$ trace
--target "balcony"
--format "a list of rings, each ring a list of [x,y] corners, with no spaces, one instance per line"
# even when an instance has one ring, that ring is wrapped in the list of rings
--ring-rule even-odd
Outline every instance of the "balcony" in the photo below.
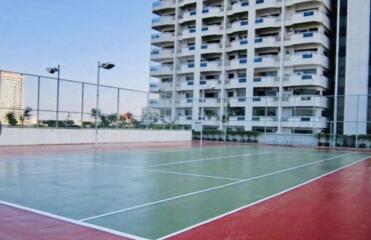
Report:
[[[253,116],[252,119],[252,125],[255,127],[277,127],[278,125],[278,118],[275,116]]]
[[[240,77],[242,78],[230,79],[226,80],[225,83],[225,88],[230,88],[230,89],[246,87],[247,81],[248,80],[244,77]]]
[[[243,20],[239,21],[236,21],[228,25],[228,27],[227,32],[230,33],[243,31],[247,31],[248,29],[248,20]]]
[[[214,17],[222,17],[224,13],[224,9],[220,7],[207,7],[202,10],[202,16],[203,18]]]
[[[309,2],[310,4],[311,0],[285,0],[285,5],[287,6],[291,6],[297,4],[307,3]],[[315,1],[323,3],[329,10],[331,6],[331,0],[317,0]]]
[[[233,97],[228,99],[230,106],[231,107],[245,107],[246,105],[246,97],[244,96],[240,96],[238,97]]]
[[[255,48],[259,48],[276,47],[280,47],[280,41],[281,41],[279,36],[268,36],[264,37],[259,37],[255,38]]]
[[[329,67],[329,61],[328,57],[322,54],[316,53],[318,52],[299,52],[290,55],[286,55],[285,58],[285,66],[307,65],[309,64],[314,65],[320,65],[328,69]]]
[[[211,25],[207,26],[203,26],[201,30],[201,35],[205,36],[206,35],[222,35],[223,33],[223,27],[220,25]]]
[[[248,40],[246,39],[241,39],[241,40],[229,42],[231,43],[228,45],[227,46],[227,51],[235,51],[247,49],[248,44]]]
[[[206,89],[217,88],[219,87],[220,89],[220,85],[221,81],[219,80],[207,80],[201,79],[199,83],[201,89]]]
[[[154,13],[158,13],[164,10],[170,9],[174,9],[175,7],[175,1],[173,0],[158,0],[160,1],[153,2],[152,7]]]
[[[182,7],[189,4],[193,4],[197,2],[197,0],[179,0],[179,6]]]
[[[277,8],[281,7],[281,0],[255,0],[256,2],[256,9],[271,8]]]
[[[298,12],[292,15],[286,19],[286,25],[291,25],[304,23],[313,22],[318,22],[324,24],[324,25],[328,30],[330,27],[330,20],[327,16],[325,12],[320,11],[316,10],[307,10],[309,11]]]
[[[274,55],[266,55],[264,56],[256,56],[254,59],[255,68],[278,68],[280,65],[280,60],[278,56]]]
[[[179,70],[178,68],[180,74],[191,73],[195,71],[195,64],[192,62],[188,63],[184,63],[180,66]]]
[[[185,48],[184,48],[178,51],[179,55],[183,57],[184,56],[190,56],[195,54],[195,46],[190,46]]]
[[[162,99],[151,99],[149,102],[149,106],[152,108],[171,108],[172,106],[172,100],[168,98],[164,98]]]
[[[245,126],[246,122],[246,120],[245,116],[229,116],[228,119],[229,120],[225,123],[229,126]]]
[[[150,83],[149,91],[152,93],[156,93],[160,92],[160,88],[158,83]]]
[[[253,104],[253,107],[278,107],[279,102],[279,98],[276,96],[254,96],[252,100]]]
[[[159,83],[157,87],[158,87],[160,93],[161,92],[172,92],[173,90],[173,86],[171,82],[170,83],[168,82],[164,83]]]
[[[193,106],[193,101],[195,101],[191,98],[187,98],[183,97],[184,98],[180,98],[176,99],[176,107],[181,108],[192,108]]]
[[[249,1],[244,1],[242,2],[242,1],[231,5],[228,9],[228,15],[230,15],[234,14],[248,11]]]
[[[215,108],[219,108],[221,102],[219,98],[204,98],[199,100],[201,106],[202,105],[204,107]]]
[[[175,17],[173,16],[163,16],[159,17],[152,19],[152,27],[157,30],[158,30],[162,27],[172,25],[176,24],[175,23]]]
[[[180,38],[184,39],[195,38],[196,34],[196,30],[195,28],[191,28],[189,29],[184,29],[180,34]]]
[[[202,54],[209,53],[218,53],[222,51],[222,45],[217,43],[208,44],[206,43],[201,45],[201,52]]]
[[[317,43],[322,45],[326,48],[329,49],[330,47],[330,41],[328,37],[325,34],[317,32],[305,32],[303,33],[291,34],[285,38],[285,45],[295,45],[302,44]]]
[[[197,13],[196,10],[192,10],[194,11],[188,11],[183,13],[183,15],[179,18],[179,22],[182,23],[190,21],[195,21],[197,17]]]
[[[271,17],[266,17],[256,18],[255,23],[255,25],[256,29],[267,28],[278,27],[276,28],[280,27],[281,23],[281,19],[280,17],[276,17],[270,16]]]
[[[221,71],[221,62],[219,61],[204,61],[200,63],[200,70],[201,72],[212,71]]]
[[[179,115],[176,121],[176,124],[183,125],[192,125],[192,116]]]
[[[282,106],[287,107],[310,107],[325,108],[325,109],[329,107],[329,100],[327,97],[321,96],[302,95],[298,95],[294,96],[282,97]]]
[[[254,87],[278,87],[279,85],[279,77],[275,76],[261,76],[257,77],[254,77],[253,82]]]
[[[176,85],[177,90],[185,91],[192,90],[193,90],[194,86],[194,81],[192,80],[187,80],[185,81],[181,81],[178,83]]]
[[[245,69],[247,68],[247,58],[241,58],[239,59],[235,59],[231,60],[226,63],[226,67],[228,70]]]
[[[153,49],[151,52],[151,60],[154,61],[162,61],[169,60],[173,59],[174,55],[174,50],[172,49]]]
[[[156,34],[152,34],[151,39],[151,43],[154,45],[159,46],[165,43],[169,43],[174,42],[175,38],[174,37],[174,33],[160,33]]]
[[[151,67],[150,72],[151,76],[155,77],[159,77],[172,76],[173,74],[173,68],[174,67],[165,65],[163,66],[155,66]]]
[[[303,74],[301,75],[286,75],[284,79],[283,84],[284,87],[297,86],[320,86],[324,88],[329,88],[329,80],[327,77],[320,75]]]
[[[294,128],[306,128],[323,129],[328,127],[329,123],[327,118],[323,117],[312,117],[308,116],[310,117],[286,117],[282,118],[281,126],[283,127]]]

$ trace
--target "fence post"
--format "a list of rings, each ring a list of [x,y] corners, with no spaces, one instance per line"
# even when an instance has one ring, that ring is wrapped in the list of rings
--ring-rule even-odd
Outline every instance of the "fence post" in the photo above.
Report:
[[[147,103],[146,112],[144,116],[146,116],[145,118],[146,124],[146,128],[148,131],[149,123],[149,117],[151,117],[150,114],[149,98],[150,93],[148,91],[146,94],[146,101]]]
[[[359,121],[359,97],[361,96],[357,95],[356,98],[357,96],[357,103],[356,112],[357,110],[356,115],[356,125],[355,144],[356,146],[354,147],[358,148],[358,138],[359,130],[358,132],[359,126],[358,127]]]
[[[116,128],[120,127],[118,125],[118,124],[120,116],[120,88],[117,88],[117,121]]]
[[[86,84],[82,83],[82,87],[81,98],[81,126],[83,129],[84,125],[83,123],[84,121],[84,99],[85,85]]]
[[[37,120],[36,124],[37,128],[39,127],[40,113],[40,90],[41,80],[40,76],[38,76],[37,87],[37,111],[36,122]]]
[[[58,70],[57,75],[58,73],[57,82],[57,95],[56,112],[56,128],[60,127],[59,126],[59,106],[60,90],[60,67],[58,64]]]

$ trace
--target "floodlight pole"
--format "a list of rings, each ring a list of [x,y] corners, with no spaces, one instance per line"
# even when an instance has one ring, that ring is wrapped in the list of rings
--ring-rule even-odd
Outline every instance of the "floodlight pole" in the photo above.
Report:
[[[57,68],[57,95],[56,112],[56,128],[60,127],[59,126],[59,109],[60,93],[60,65],[58,65]]]
[[[97,86],[96,99],[96,103],[95,120],[95,145],[99,144],[98,143],[98,126],[99,110],[99,106],[100,88],[100,72],[101,64],[98,60],[97,75]]]

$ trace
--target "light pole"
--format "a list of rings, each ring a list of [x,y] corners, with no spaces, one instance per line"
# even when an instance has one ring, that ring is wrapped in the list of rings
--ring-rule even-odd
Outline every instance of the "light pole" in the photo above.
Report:
[[[95,122],[95,143],[97,146],[98,142],[98,120],[100,111],[99,109],[99,105],[100,87],[100,69],[102,68],[108,70],[109,70],[115,67],[115,64],[109,63],[104,63],[98,62],[97,73],[97,86],[96,103]]]
[[[53,74],[57,72],[57,94],[56,111],[56,128],[60,127],[59,126],[59,107],[60,89],[60,65],[57,65],[57,67],[48,67],[46,70],[48,73]]]

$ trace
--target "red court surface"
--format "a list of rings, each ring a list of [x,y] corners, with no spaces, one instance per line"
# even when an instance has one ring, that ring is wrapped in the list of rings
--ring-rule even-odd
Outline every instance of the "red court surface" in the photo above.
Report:
[[[0,240],[125,240],[126,238],[121,237],[90,228],[70,223],[22,210],[0,204]]]
[[[308,239],[313,240],[371,240],[371,159],[368,160],[325,177],[287,193],[269,200],[200,226],[173,237],[174,240],[189,239],[223,239],[288,240]]]

